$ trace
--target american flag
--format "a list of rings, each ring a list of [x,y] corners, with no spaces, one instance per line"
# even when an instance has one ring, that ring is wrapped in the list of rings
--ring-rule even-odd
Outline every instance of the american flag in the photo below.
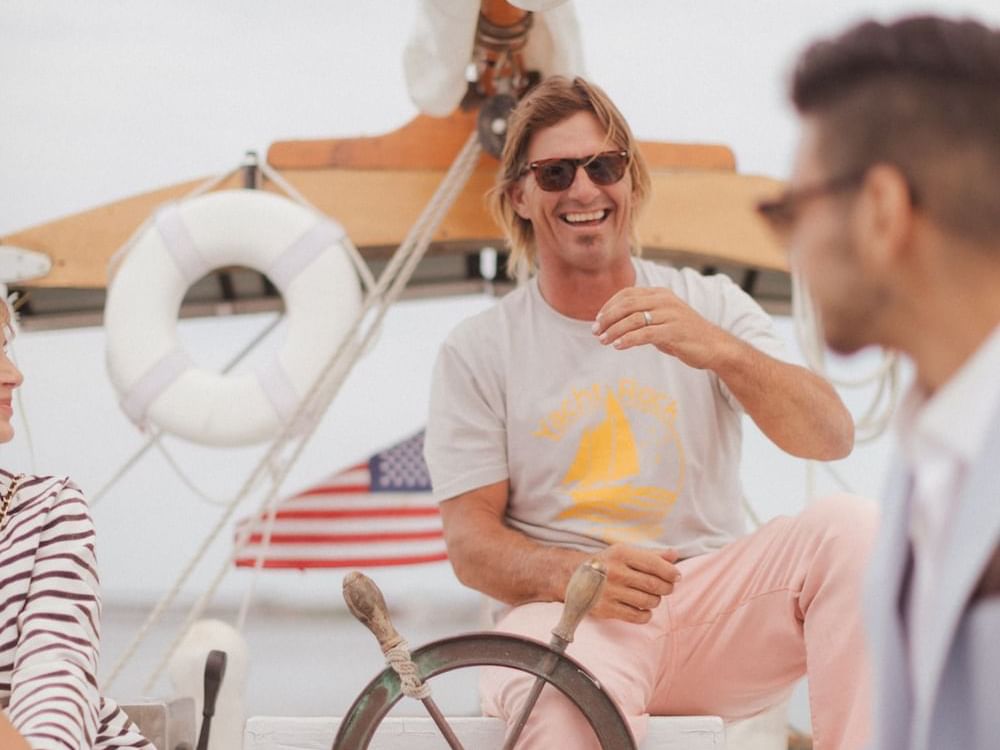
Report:
[[[338,472],[317,485],[279,502],[268,549],[264,551],[263,567],[300,569],[408,565],[441,561],[447,559],[439,511],[431,496],[430,478],[423,457],[424,432],[415,435],[373,456],[367,461]],[[267,520],[265,513],[239,522],[236,534],[237,540],[248,523],[252,525],[251,535],[234,560],[237,567],[253,567],[262,548]]]

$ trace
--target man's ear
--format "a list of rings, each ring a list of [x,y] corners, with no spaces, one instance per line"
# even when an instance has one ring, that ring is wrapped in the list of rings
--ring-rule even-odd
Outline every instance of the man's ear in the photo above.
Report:
[[[912,248],[911,236],[914,226],[914,213],[908,181],[898,168],[889,164],[876,164],[869,169],[860,192],[856,217],[856,236],[865,261],[872,269],[887,270],[897,265]]]
[[[516,214],[521,218],[525,220],[530,220],[524,194],[524,188],[522,180],[518,180],[507,189],[507,193],[512,206]]]

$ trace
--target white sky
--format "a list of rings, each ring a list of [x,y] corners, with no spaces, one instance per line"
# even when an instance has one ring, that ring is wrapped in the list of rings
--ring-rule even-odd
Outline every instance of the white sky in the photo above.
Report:
[[[403,83],[401,53],[415,6],[405,0],[295,0],[97,0],[81,3],[58,0],[2,0],[0,12],[0,234],[138,192],[224,170],[237,163],[248,147],[263,151],[274,140],[379,133],[404,123],[414,112]],[[641,137],[668,140],[722,142],[734,147],[741,170],[785,176],[796,128],[784,98],[784,77],[798,50],[818,35],[832,33],[868,13],[881,17],[928,9],[1000,21],[1000,5],[992,0],[923,2],[840,0],[684,0],[576,1],[589,75],[609,91]]]

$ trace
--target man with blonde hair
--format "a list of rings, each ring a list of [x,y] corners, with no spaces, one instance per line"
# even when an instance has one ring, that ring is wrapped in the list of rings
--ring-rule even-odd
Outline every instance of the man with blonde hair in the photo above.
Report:
[[[647,263],[637,257],[636,218],[650,189],[650,178],[627,123],[605,93],[583,79],[548,78],[527,95],[512,114],[493,206],[509,234],[514,273],[526,280],[495,307],[460,324],[441,348],[435,372],[425,451],[443,518],[450,559],[460,580],[502,604],[498,629],[545,639],[558,618],[567,581],[579,562],[596,554],[608,566],[607,584],[569,649],[615,698],[641,741],[647,715],[710,713],[732,719],[750,716],[780,702],[803,672],[810,673],[815,745],[821,750],[857,750],[868,728],[866,671],[856,599],[873,520],[870,506],[846,496],[815,503],[798,517],[777,519],[745,536],[739,469],[742,415],[746,413],[777,446],[798,456],[829,460],[847,455],[853,443],[853,422],[831,386],[809,371],[780,360],[781,346],[767,314],[729,279]],[[557,691],[544,689],[518,748],[590,748],[596,743],[588,724]],[[485,712],[513,721],[531,688],[532,676],[491,667],[482,674]]]

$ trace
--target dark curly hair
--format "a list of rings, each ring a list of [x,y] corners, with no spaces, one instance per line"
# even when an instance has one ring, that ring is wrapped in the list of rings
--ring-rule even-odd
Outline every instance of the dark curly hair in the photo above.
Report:
[[[1000,32],[973,20],[955,20],[931,16],[914,16],[886,24],[870,21],[855,26],[836,38],[816,42],[801,55],[791,81],[791,98],[800,114],[817,120],[822,160],[831,173],[843,173],[880,163],[894,164],[907,179],[922,208],[933,221],[973,241],[995,243],[1000,236]]]

